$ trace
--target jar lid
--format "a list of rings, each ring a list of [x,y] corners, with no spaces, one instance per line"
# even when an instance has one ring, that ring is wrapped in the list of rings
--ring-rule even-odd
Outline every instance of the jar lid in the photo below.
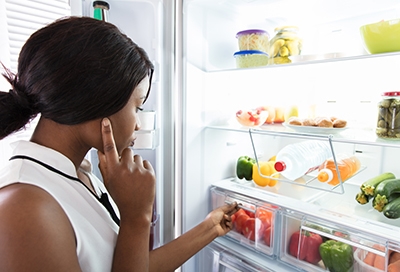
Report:
[[[245,30],[241,31],[236,34],[236,38],[237,38],[243,35],[254,34],[259,34],[263,35],[264,34],[268,36],[269,38],[269,33],[267,31],[259,29],[248,29],[250,30]]]
[[[277,27],[273,30],[276,32],[279,32],[285,30],[285,31],[289,31],[298,32],[299,30],[300,29],[296,26],[292,26],[294,25],[290,26],[283,26]]]
[[[95,1],[93,2],[93,6],[94,8],[98,7],[108,9],[110,8],[109,4],[105,1]]]
[[[262,51],[256,50],[240,50],[242,51],[235,52],[234,54],[235,58],[236,56],[245,55],[251,55],[255,54],[264,55],[268,56],[268,54]]]
[[[380,95],[384,96],[400,96],[400,91],[397,91],[393,92],[385,92]]]

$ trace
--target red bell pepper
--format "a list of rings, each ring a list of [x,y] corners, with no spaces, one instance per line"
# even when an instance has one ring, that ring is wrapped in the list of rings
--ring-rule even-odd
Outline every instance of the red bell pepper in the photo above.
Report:
[[[290,236],[289,247],[289,254],[299,259],[313,264],[317,264],[321,259],[319,251],[319,247],[323,242],[322,238],[320,235],[306,231],[298,231],[294,233]],[[299,246],[300,243],[300,248]]]

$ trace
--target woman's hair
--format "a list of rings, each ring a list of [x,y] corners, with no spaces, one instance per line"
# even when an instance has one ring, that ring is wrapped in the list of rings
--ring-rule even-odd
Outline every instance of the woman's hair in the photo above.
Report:
[[[124,34],[120,32],[116,26],[106,22],[87,17],[68,17],[56,21],[37,31],[27,40],[20,53],[18,61],[18,73],[14,74],[3,66],[5,70],[3,76],[8,80],[12,87],[9,92],[0,92],[0,139],[21,129],[40,112],[42,117],[50,119],[60,124],[73,125],[112,115],[122,109],[128,101],[134,89],[148,74],[150,79],[154,68],[145,51]]]

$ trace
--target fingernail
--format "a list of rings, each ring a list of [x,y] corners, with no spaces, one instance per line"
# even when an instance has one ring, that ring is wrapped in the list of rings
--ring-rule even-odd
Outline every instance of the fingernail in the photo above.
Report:
[[[110,125],[110,122],[108,118],[104,118],[103,121],[103,126],[105,126],[105,127]]]

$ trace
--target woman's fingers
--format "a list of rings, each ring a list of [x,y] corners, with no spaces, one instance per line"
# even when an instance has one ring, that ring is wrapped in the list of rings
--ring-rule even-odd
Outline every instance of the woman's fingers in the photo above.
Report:
[[[111,124],[109,119],[105,117],[102,121],[102,127],[101,132],[102,130],[103,151],[104,157],[106,160],[107,165],[113,165],[118,163],[119,161],[119,157],[117,149],[115,145]]]

